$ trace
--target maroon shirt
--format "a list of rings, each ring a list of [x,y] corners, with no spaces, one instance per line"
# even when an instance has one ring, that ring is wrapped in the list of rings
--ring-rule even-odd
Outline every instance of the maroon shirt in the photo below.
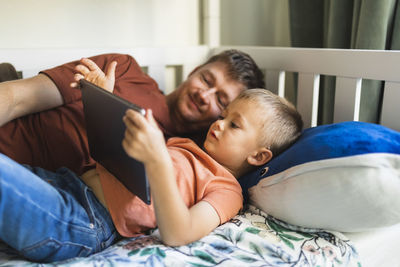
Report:
[[[41,72],[51,78],[58,88],[63,97],[65,104],[57,108],[21,117],[8,123],[0,128],[0,152],[21,163],[44,168],[50,170],[55,170],[60,167],[68,167],[79,175],[95,166],[95,162],[90,156],[85,127],[81,97],[81,90],[69,87],[75,73],[74,68],[79,62],[75,61]],[[166,137],[174,136],[165,97],[154,80],[144,73],[134,59],[130,55],[112,54],[90,57],[104,72],[112,61],[117,61],[116,78],[114,93],[144,108],[151,108],[155,117]]]

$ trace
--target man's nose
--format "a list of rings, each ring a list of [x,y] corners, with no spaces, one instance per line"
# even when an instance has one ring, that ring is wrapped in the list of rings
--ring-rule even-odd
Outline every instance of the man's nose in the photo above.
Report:
[[[215,88],[208,88],[210,89],[200,91],[199,94],[204,103],[208,103],[209,97],[214,94],[216,93],[217,89]]]

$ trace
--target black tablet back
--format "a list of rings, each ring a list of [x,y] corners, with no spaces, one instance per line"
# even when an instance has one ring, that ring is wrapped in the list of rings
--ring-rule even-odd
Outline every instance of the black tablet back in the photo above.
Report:
[[[122,146],[126,126],[123,122],[123,117],[127,109],[133,109],[143,114],[145,113],[144,109],[93,84],[83,79],[81,79],[80,84],[82,92],[82,96],[88,141],[91,156],[108,170],[112,174],[129,190],[147,204],[150,204],[150,190],[144,166],[142,163],[128,156]]]

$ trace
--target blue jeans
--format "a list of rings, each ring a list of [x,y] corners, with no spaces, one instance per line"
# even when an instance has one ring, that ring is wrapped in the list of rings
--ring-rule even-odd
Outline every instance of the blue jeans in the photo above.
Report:
[[[101,251],[112,244],[118,236],[110,215],[93,193],[73,172],[66,168],[61,168],[54,173],[43,169],[21,165],[0,153],[0,239],[15,249],[26,258],[36,261],[47,262],[62,260],[78,256],[86,256]]]

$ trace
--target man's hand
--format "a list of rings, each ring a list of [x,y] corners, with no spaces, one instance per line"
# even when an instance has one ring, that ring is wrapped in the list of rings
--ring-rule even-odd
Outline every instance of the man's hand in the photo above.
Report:
[[[75,81],[70,84],[71,87],[78,87],[79,80],[84,79],[97,85],[98,86],[103,88],[112,93],[114,89],[115,81],[115,71],[117,63],[116,61],[111,62],[107,69],[106,74],[99,68],[95,62],[87,58],[82,58],[80,61],[81,64],[77,65],[75,69],[78,73],[75,74],[74,79]]]

